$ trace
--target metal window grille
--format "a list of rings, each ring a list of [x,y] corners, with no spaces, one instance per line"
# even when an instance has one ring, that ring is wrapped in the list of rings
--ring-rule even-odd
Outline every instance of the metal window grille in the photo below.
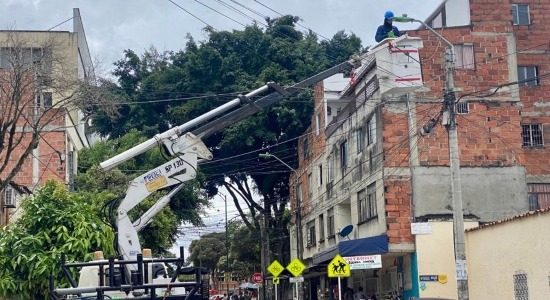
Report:
[[[467,102],[459,102],[456,104],[456,108],[457,114],[468,114],[469,112],[469,103]]]
[[[543,145],[543,138],[542,125],[540,124],[523,124],[522,127],[522,131],[523,147],[542,147]]]
[[[528,286],[527,279],[527,274],[523,273],[518,273],[513,275],[514,287],[515,300],[529,300]]]
[[[514,25],[530,25],[530,21],[529,6],[528,4],[512,4],[513,24]]]

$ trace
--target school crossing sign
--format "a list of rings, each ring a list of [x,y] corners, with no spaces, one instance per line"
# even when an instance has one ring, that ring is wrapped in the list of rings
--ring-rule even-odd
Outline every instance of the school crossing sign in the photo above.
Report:
[[[331,260],[331,261],[327,267],[327,275],[332,278],[335,277],[349,277],[351,276],[351,272],[349,264],[338,254]]]

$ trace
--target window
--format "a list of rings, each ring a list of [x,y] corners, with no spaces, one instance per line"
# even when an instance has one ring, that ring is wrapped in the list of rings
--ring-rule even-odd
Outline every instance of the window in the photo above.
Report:
[[[515,300],[527,300],[529,299],[528,288],[527,278],[527,274],[522,272],[519,272],[513,275],[514,289]]]
[[[36,106],[38,107],[42,107],[47,108],[52,107],[52,93],[50,92],[41,92],[36,95]]]
[[[321,187],[323,183],[323,170],[322,165],[321,163],[318,167],[317,179],[318,183],[318,187]]]
[[[535,66],[518,66],[518,85],[521,86],[535,86],[539,85],[538,74],[538,68]]]
[[[324,241],[325,236],[324,231],[324,216],[325,215],[321,214],[319,216],[319,240],[320,242]]]
[[[358,192],[357,196],[358,198],[358,205],[359,223],[362,223],[374,218],[377,217],[376,196],[376,189],[375,182],[367,187],[366,192],[364,189]]]
[[[335,163],[334,154],[331,154],[329,157],[328,164],[329,162],[328,171],[328,180],[331,181],[334,179],[334,175]]]
[[[532,211],[550,207],[550,184],[528,184],[528,192],[529,210]]]
[[[522,131],[523,147],[542,147],[543,145],[543,138],[542,125],[538,124],[523,124],[522,127]]]
[[[302,202],[302,189],[300,184],[298,184],[298,186],[296,188],[296,206],[297,204]]]
[[[304,158],[306,161],[309,157],[309,146],[307,134],[304,138],[303,143],[303,152]]]
[[[309,173],[307,177],[308,179],[308,198],[311,199],[312,197],[313,188],[313,184],[312,173]]]
[[[10,187],[6,187],[4,193],[4,206],[7,208],[15,208],[15,196],[12,188]]]
[[[320,133],[321,121],[320,114],[317,114],[316,117],[316,135],[319,135]]]
[[[327,231],[328,237],[332,237],[335,236],[335,226],[334,213],[334,209],[332,208],[327,211]]]
[[[369,120],[367,124],[367,131],[368,137],[367,135],[368,141],[368,145],[370,145],[374,143],[376,143],[376,119],[374,115],[369,119]]]
[[[348,153],[347,144],[347,140],[340,144],[340,166],[343,171],[344,171],[347,169],[348,163],[348,159],[347,157]]]
[[[316,240],[315,225],[315,221],[309,221],[307,225],[307,247],[312,247],[316,245]]]
[[[468,114],[469,112],[469,103],[467,102],[459,102],[456,104],[456,108],[457,114]]]
[[[327,116],[331,116],[332,114],[332,108],[329,106],[327,106]]]
[[[364,146],[364,142],[365,136],[364,129],[365,128],[361,127],[357,129],[356,134],[357,153],[361,153],[363,150]]]
[[[51,75],[52,69],[52,53],[51,49],[37,48],[20,48],[18,47],[12,48],[5,47],[0,49],[0,68],[5,69],[11,69],[16,64],[27,69],[32,69],[36,71],[38,76],[47,76]]]
[[[514,25],[530,25],[529,5],[527,4],[512,4],[513,24]]]
[[[475,69],[474,49],[473,44],[460,44],[458,45],[454,45],[455,55],[455,63],[454,67],[457,69]]]

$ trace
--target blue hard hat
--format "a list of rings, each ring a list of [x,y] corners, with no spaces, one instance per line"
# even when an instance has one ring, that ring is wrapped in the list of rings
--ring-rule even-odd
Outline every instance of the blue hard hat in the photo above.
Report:
[[[384,14],[384,18],[386,19],[390,19],[394,17],[394,13],[392,11],[388,11]]]

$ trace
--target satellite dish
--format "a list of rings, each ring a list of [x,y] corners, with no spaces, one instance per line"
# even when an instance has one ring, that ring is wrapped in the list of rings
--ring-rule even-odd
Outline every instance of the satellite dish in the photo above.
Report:
[[[352,232],[353,228],[353,225],[347,225],[342,229],[340,230],[339,235],[342,237],[348,237],[348,241],[349,239],[348,235]]]

